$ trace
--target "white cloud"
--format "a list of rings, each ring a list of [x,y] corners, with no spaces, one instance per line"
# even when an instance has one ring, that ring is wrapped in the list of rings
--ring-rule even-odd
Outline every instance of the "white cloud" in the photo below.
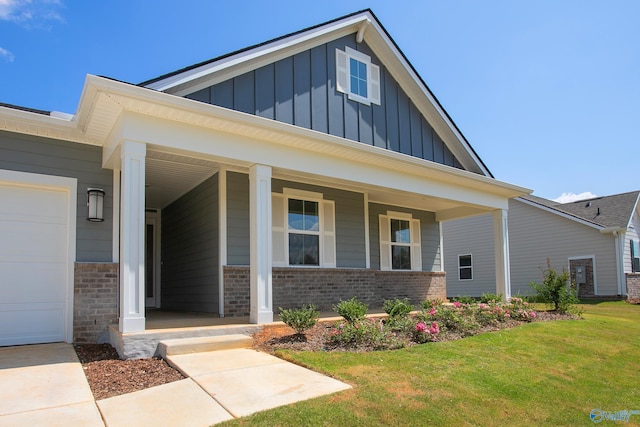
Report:
[[[598,196],[590,192],[584,192],[579,194],[571,193],[562,193],[562,195],[552,200],[559,203],[568,203],[576,201],[589,199],[594,198]]]
[[[2,59],[8,62],[13,62],[13,61],[15,58],[14,54],[11,52],[1,47],[0,48],[0,59]]]
[[[65,5],[59,0],[0,0],[0,20],[13,22],[24,26],[28,28],[46,28],[48,23],[54,21],[63,22],[64,20],[57,10]]]

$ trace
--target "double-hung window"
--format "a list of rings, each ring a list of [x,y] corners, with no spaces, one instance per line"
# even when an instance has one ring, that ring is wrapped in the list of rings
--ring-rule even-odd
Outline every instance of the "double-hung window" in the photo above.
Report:
[[[634,240],[630,240],[630,247],[631,269],[632,272],[640,272],[640,253],[639,242]]]
[[[414,219],[411,214],[388,211],[386,215],[379,215],[380,243],[380,270],[397,270],[420,271],[422,267],[421,245],[420,232],[420,223],[419,219]]]
[[[379,66],[372,64],[370,56],[346,46],[344,51],[336,49],[336,89],[340,92],[347,94],[350,99],[367,105],[374,104],[380,105],[380,70]]]
[[[467,280],[473,280],[473,274],[472,255],[470,254],[458,255],[458,278],[460,281]]]
[[[284,188],[283,193],[272,193],[272,226],[273,266],[336,267],[335,231],[335,207],[333,201],[322,199],[324,194],[294,189]]]

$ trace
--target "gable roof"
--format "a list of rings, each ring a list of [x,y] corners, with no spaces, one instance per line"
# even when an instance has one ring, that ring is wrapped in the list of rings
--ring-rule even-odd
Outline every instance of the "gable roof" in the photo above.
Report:
[[[594,225],[600,228],[626,228],[629,224],[638,203],[640,191],[634,191],[614,195],[599,197],[567,203],[560,203],[532,195],[520,196],[519,199],[524,200],[562,215],[571,217],[576,220]]]
[[[327,22],[258,44],[165,74],[139,84],[139,86],[180,96],[184,96],[289,56],[346,35],[357,33],[359,41],[365,41],[406,93],[410,94],[417,107],[466,170],[494,178],[492,174],[413,66],[370,9],[366,9]]]
[[[557,208],[576,215],[582,218],[593,221],[608,227],[624,228],[628,226],[637,203],[640,190],[631,192],[595,198],[557,205]]]

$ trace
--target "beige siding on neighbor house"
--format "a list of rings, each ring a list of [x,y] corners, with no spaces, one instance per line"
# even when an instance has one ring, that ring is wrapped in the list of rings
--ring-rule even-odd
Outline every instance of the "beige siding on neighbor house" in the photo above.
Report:
[[[459,220],[443,222],[444,250],[447,291],[447,297],[454,297],[463,295],[478,296],[485,292],[495,293],[496,289],[495,280],[495,269],[493,235],[493,215],[482,215]],[[473,280],[458,280],[458,256],[472,254]]]
[[[512,199],[510,203],[509,233],[511,254],[511,283],[514,296],[519,289],[528,290],[528,283],[532,281],[540,282],[543,276],[542,270],[546,267],[547,258],[549,258],[553,267],[559,270],[568,267],[570,257],[595,256],[595,262],[597,295],[617,295],[615,250],[614,239],[611,234],[603,234],[597,229]]]
[[[614,239],[611,234],[603,234],[597,229],[516,200],[510,200],[508,212],[511,279],[512,295],[531,294],[529,283],[533,281],[540,283],[549,258],[553,267],[560,271],[564,268],[568,269],[570,257],[595,257],[596,283],[598,295],[617,295],[615,250]],[[443,224],[445,264],[447,275],[447,293],[449,297],[460,295],[480,296],[484,292],[495,292],[495,270],[492,215],[486,215],[447,222]],[[458,281],[457,255],[471,253],[473,257],[473,281]],[[628,253],[625,262],[630,265]],[[640,230],[640,222],[636,229]]]
[[[633,215],[626,233],[625,232],[624,255],[624,272],[628,273],[632,272],[630,240],[640,241],[640,216],[637,211]]]

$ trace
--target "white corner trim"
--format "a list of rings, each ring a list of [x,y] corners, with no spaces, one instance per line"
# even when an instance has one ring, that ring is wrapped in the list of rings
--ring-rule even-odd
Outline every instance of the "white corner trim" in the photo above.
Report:
[[[370,228],[369,217],[369,193],[363,193],[364,201],[364,217],[365,239],[365,268],[371,268],[370,237],[370,231],[369,226]]]
[[[113,169],[113,176],[112,199],[112,207],[113,205],[112,214],[112,261],[115,263],[119,263],[120,253],[120,169]]]
[[[218,175],[218,181],[219,219],[218,229],[219,245],[218,285],[219,293],[219,316],[224,318],[224,307],[225,303],[224,298],[224,268],[227,264],[227,170],[224,168],[220,168]]]

